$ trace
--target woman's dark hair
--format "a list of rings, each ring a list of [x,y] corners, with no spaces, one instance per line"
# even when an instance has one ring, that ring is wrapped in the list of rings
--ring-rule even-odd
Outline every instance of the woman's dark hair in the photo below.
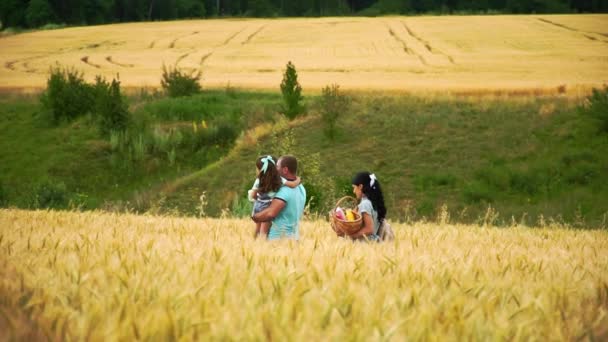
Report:
[[[352,185],[363,185],[362,190],[363,194],[371,201],[373,208],[377,211],[378,215],[378,222],[382,222],[386,216],[386,209],[384,201],[383,195],[379,181],[376,178],[374,181],[373,186],[370,186],[371,182],[370,172],[358,172],[354,177],[352,181]]]
[[[263,163],[263,159],[268,156],[262,156],[257,159],[256,163],[256,167],[260,170],[259,179],[259,186],[258,190],[262,193],[275,192],[279,190],[282,185],[282,181],[276,167],[276,160],[274,157],[270,156],[275,163],[268,161],[268,165],[266,170],[262,172]]]

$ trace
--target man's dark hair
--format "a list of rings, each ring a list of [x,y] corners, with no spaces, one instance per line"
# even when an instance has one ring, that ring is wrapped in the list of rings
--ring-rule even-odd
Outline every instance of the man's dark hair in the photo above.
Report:
[[[287,167],[291,174],[296,175],[297,173],[298,164],[297,160],[294,156],[286,155],[287,156],[282,156],[280,159],[281,167]]]

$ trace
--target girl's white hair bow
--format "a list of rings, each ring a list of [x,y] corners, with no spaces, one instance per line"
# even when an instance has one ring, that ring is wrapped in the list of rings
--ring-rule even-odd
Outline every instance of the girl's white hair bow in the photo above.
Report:
[[[375,175],[375,174],[371,173],[369,177],[370,177],[370,186],[372,189],[377,179]]]
[[[269,155],[261,159],[263,164],[261,169],[262,173],[265,173],[267,171],[269,162],[273,163],[271,164],[275,164],[273,158]]]

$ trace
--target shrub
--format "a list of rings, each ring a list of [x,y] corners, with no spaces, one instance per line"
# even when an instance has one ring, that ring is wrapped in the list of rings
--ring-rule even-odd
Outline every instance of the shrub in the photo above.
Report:
[[[294,65],[290,61],[287,65],[284,73],[282,82],[280,86],[285,105],[282,109],[283,113],[288,119],[292,120],[304,111],[300,102],[303,98],[301,94],[302,89],[297,78],[297,72]]]
[[[46,179],[36,185],[33,192],[34,196],[32,206],[39,209],[44,208],[50,208],[55,209],[66,208],[69,202],[68,192],[66,186],[63,182],[56,182]]]
[[[52,121],[56,124],[62,121],[70,121],[90,111],[94,102],[94,92],[93,87],[86,83],[83,78],[83,74],[77,71],[73,68],[63,68],[59,66],[55,66],[50,68],[50,75],[47,81],[47,88],[40,98],[43,106],[50,114]]]
[[[325,133],[327,137],[333,140],[336,133],[336,124],[341,114],[348,111],[348,108],[350,104],[350,99],[339,91],[339,85],[335,84],[323,88],[321,97],[319,101],[319,107],[322,119],[325,125]]]
[[[201,89],[199,82],[201,75],[201,71],[192,70],[191,72],[183,71],[176,66],[167,68],[164,64],[162,68],[163,73],[161,81],[161,85],[169,97],[177,97],[188,96],[200,93]]]
[[[130,121],[130,115],[120,89],[120,82],[114,78],[109,84],[105,79],[98,76],[96,79],[95,90],[95,114],[98,120],[99,129],[102,134],[107,135],[112,131],[125,131]]]
[[[592,95],[588,97],[586,102],[584,106],[580,109],[583,114],[588,116],[597,121],[598,125],[599,131],[604,133],[608,133],[608,86],[604,86],[604,89],[593,89]]]
[[[475,181],[466,185],[463,191],[463,196],[466,202],[471,204],[476,203],[484,202],[491,203],[493,200],[493,196],[491,191],[487,187],[484,183]]]
[[[226,147],[231,146],[234,141],[235,141],[239,134],[239,129],[233,124],[225,120],[221,120],[215,126],[211,128],[210,143],[218,145],[222,147]]]

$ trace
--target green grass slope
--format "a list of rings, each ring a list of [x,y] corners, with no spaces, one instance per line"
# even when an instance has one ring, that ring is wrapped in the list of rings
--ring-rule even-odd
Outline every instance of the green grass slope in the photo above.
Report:
[[[53,196],[53,191],[64,192],[68,200],[84,208],[126,208],[138,211],[161,210],[193,215],[205,214],[216,216],[226,213],[245,215],[251,210],[244,197],[255,176],[254,160],[261,154],[293,154],[301,160],[301,175],[311,199],[310,211],[324,213],[342,196],[350,193],[350,179],[357,171],[366,170],[376,173],[383,187],[390,218],[400,220],[433,219],[448,212],[452,220],[467,222],[486,220],[509,223],[513,220],[533,225],[552,220],[577,225],[605,225],[608,208],[608,187],[603,180],[608,170],[608,135],[598,130],[599,124],[578,111],[579,101],[562,98],[505,98],[501,99],[364,95],[353,95],[351,108],[341,114],[335,139],[326,138],[314,95],[307,96],[308,115],[288,123],[277,114],[281,99],[279,94],[236,91],[210,91],[188,98],[131,97],[130,107],[133,114],[132,141],[141,143],[144,154],[133,160],[133,145],[121,153],[113,147],[111,139],[101,137],[87,117],[54,127],[44,121],[37,97],[15,97],[4,95],[0,99],[0,206],[41,207],[36,199]]]
[[[341,114],[338,135],[333,141],[324,136],[322,119],[313,113],[288,125],[280,123],[257,138],[244,137],[228,156],[206,168],[170,184],[158,195],[166,209],[175,209],[197,215],[201,208],[200,196],[204,191],[206,204],[202,206],[206,214],[217,215],[228,210],[242,214],[248,213],[248,206],[243,204],[246,190],[254,180],[254,161],[259,154],[270,153],[278,155],[289,152],[301,159],[303,182],[317,201],[312,207],[324,213],[341,195],[349,193],[349,180],[359,170],[375,172],[382,184],[390,218],[402,220],[437,217],[445,204],[452,219],[466,222],[484,220],[509,223],[513,220],[530,224],[542,224],[545,219],[577,225],[588,224],[605,225],[608,208],[608,187],[602,179],[608,169],[608,136],[597,131],[597,124],[579,113],[575,101],[557,98],[543,99],[475,99],[356,96],[350,111]]]
[[[51,206],[61,208],[77,206],[87,209],[100,208],[114,208],[145,209],[145,203],[138,203],[141,193],[145,193],[179,177],[190,174],[217,160],[229,151],[241,130],[267,120],[275,113],[270,108],[276,101],[277,95],[243,93],[237,94],[232,91],[211,91],[194,97],[174,99],[152,96],[132,96],[129,100],[133,119],[128,134],[130,144],[120,147],[109,137],[102,136],[91,118],[84,116],[72,122],[53,126],[47,118],[37,96],[28,97],[5,95],[0,96],[0,205],[27,208]]]

